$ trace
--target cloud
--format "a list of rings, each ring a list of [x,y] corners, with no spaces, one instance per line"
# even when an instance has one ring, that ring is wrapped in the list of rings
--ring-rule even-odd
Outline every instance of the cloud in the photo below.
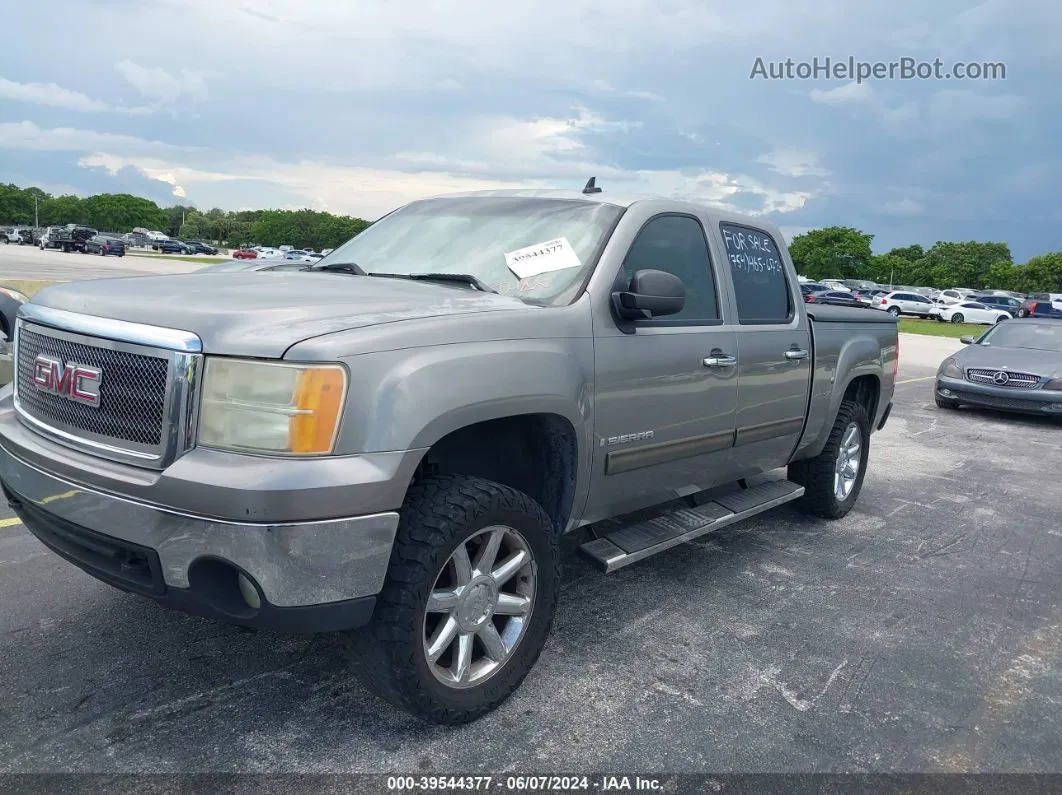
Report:
[[[757,158],[757,162],[767,165],[776,173],[792,177],[802,177],[807,176],[824,177],[830,173],[821,166],[818,155],[812,152],[806,152],[791,150],[775,150]]]
[[[209,96],[205,78],[207,73],[181,69],[180,75],[174,75],[159,67],[143,67],[127,59],[116,64],[116,68],[121,76],[147,99],[162,104],[172,104],[186,95],[193,101],[200,102],[205,101]]]
[[[193,151],[193,147],[184,147],[123,134],[116,134],[68,127],[42,128],[30,121],[0,122],[0,149],[70,152],[105,150],[116,150],[126,152],[171,151]]]
[[[881,206],[881,211],[886,214],[891,215],[907,216],[914,215],[924,212],[925,209],[923,205],[911,198],[908,197],[895,201],[888,202]]]
[[[93,99],[84,94],[63,88],[54,83],[19,83],[0,77],[0,98],[21,102],[82,112],[100,112],[108,109],[108,105],[101,101]]]
[[[861,104],[869,102],[873,96],[873,91],[869,82],[857,82],[853,81],[829,90],[813,89],[808,93],[811,100],[818,103],[830,105],[844,105]]]

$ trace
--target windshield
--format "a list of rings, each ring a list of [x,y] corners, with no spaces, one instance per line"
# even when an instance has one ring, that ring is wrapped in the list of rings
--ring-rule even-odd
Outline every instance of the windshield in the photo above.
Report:
[[[494,291],[536,304],[560,305],[573,301],[624,208],[614,205],[586,201],[515,197],[469,197],[430,199],[413,202],[378,221],[313,265],[314,270],[333,264],[354,263],[367,273],[393,274],[444,273],[473,275]]]
[[[1045,323],[1036,324],[1026,321],[1016,323],[1006,322],[995,326],[979,340],[977,344],[996,347],[1021,348],[1057,352],[1062,352],[1062,322],[1049,324]]]

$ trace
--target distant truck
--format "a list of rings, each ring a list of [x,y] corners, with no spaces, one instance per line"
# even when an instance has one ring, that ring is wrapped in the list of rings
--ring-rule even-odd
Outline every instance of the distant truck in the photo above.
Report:
[[[79,224],[69,224],[63,227],[49,227],[45,234],[40,239],[38,244],[41,249],[60,249],[66,252],[76,251],[85,252],[87,242],[98,234],[97,230]]]

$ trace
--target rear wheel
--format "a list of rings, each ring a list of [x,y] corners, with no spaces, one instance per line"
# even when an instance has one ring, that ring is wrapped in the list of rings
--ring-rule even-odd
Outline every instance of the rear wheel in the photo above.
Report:
[[[851,510],[858,498],[863,482],[869,453],[870,423],[865,410],[860,404],[849,400],[842,403],[825,446],[818,456],[791,464],[788,470],[789,479],[805,487],[805,493],[796,505],[806,512],[823,518],[836,519],[843,517]]]
[[[557,536],[543,509],[524,493],[488,480],[463,476],[440,476],[427,479],[411,488],[403,509],[386,579],[369,627],[345,636],[360,675],[372,692],[432,723],[457,724],[471,721],[498,707],[517,689],[539,657],[552,625],[559,591],[559,557]]]
[[[999,323],[1009,318],[1005,315],[1001,315],[999,316],[998,316],[995,322],[995,323]]]
[[[960,313],[956,313],[952,315],[951,320],[952,323],[964,323],[964,316]]]
[[[895,317],[899,317],[901,313],[900,309],[894,305],[887,310],[889,313]]]

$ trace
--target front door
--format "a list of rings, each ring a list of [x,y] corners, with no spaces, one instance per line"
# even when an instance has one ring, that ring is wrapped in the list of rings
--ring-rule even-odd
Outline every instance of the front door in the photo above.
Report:
[[[736,411],[735,468],[742,472],[763,472],[786,465],[803,431],[810,391],[812,360],[810,332],[806,315],[798,311],[799,294],[787,275],[785,263],[773,236],[762,230],[736,224],[722,223],[719,232],[728,261],[737,325],[737,372],[739,403]]]
[[[718,277],[710,257],[702,220],[691,215],[663,214],[648,219],[634,238],[623,264],[621,278],[628,281],[633,272],[645,269],[668,270],[684,282],[687,303],[679,314],[633,323],[633,333],[624,333],[611,317],[595,317],[596,359],[595,443],[591,487],[584,518],[590,522],[690,494],[714,486],[729,469],[727,461],[733,444],[737,398],[737,334],[728,322],[729,308],[721,305]]]

